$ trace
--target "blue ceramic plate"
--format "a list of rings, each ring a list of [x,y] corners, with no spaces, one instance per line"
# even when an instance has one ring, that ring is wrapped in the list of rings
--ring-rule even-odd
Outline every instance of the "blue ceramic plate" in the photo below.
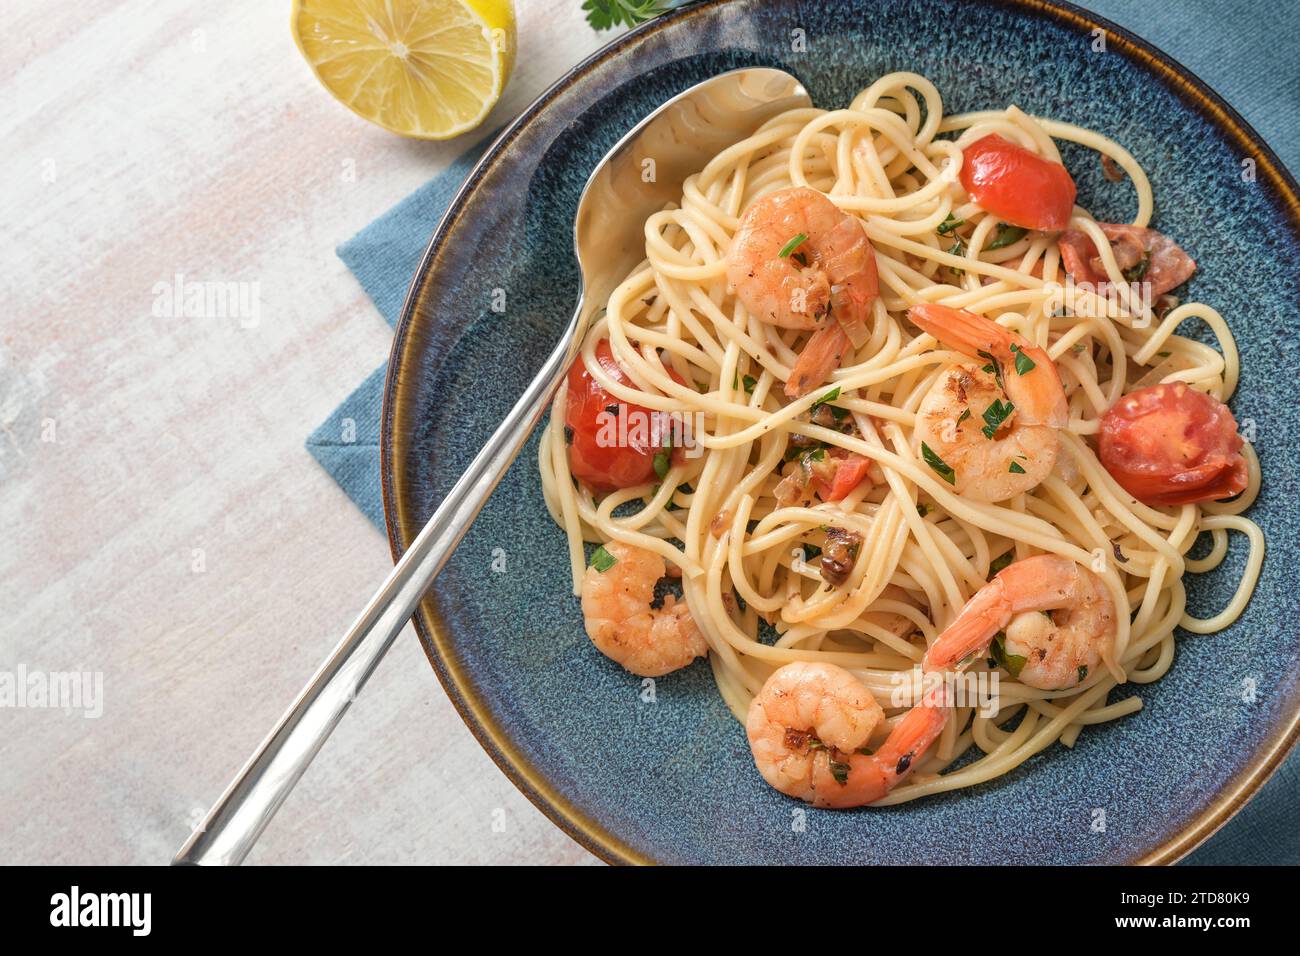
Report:
[[[1240,422],[1255,421],[1265,485],[1253,513],[1272,549],[1246,616],[1226,632],[1207,637],[1181,635],[1173,671],[1153,686],[1120,688],[1116,695],[1143,694],[1142,712],[1082,734],[1072,752],[1058,745],[990,784],[882,810],[809,811],[767,786],[753,769],[743,730],[724,709],[704,661],[658,681],[654,703],[641,701],[641,683],[592,648],[570,589],[563,537],[545,512],[537,474],[535,435],[452,559],[416,618],[421,639],[444,687],[481,743],[524,793],[579,842],[610,861],[850,863],[1173,862],[1222,825],[1283,759],[1297,732],[1296,543],[1293,311],[1300,295],[1292,251],[1300,244],[1297,186],[1254,132],[1205,86],[1141,40],[1072,8],[1028,0],[994,3],[947,0],[799,3],[754,0],[689,7],[624,36],[578,67],[538,100],[488,151],[432,237],[398,326],[384,404],[384,498],[393,552],[402,551],[537,369],[570,313],[578,287],[571,226],[581,186],[603,152],[648,111],[701,79],[744,65],[776,65],[798,75],[821,107],[839,107],[883,72],[912,69],[935,81],[950,112],[1009,105],[1090,126],[1123,143],[1149,171],[1157,199],[1156,225],[1175,235],[1200,263],[1189,294],[1222,310],[1238,337],[1244,374],[1232,406]],[[1101,218],[1122,222],[1133,213],[1130,187],[1104,181],[1095,156],[1066,146],[1065,160],[1080,183],[1080,201]],[[1190,607],[1203,614],[1228,600],[1241,567],[1244,545],[1236,540],[1223,569],[1190,582]],[[808,52],[792,52],[794,29],[803,30]],[[504,314],[489,308],[498,289],[506,294]],[[1105,30],[1106,52],[1093,50],[1099,26]],[[1254,160],[1254,181],[1241,177],[1245,159]]]

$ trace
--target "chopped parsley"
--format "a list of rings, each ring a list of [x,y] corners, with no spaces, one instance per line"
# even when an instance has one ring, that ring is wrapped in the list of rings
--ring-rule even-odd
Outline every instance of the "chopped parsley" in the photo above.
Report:
[[[994,239],[984,248],[991,251],[1000,249],[1013,244],[1021,239],[1027,234],[1028,230],[1021,227],[1000,223],[997,228]]]
[[[927,516],[933,509],[931,505],[927,503],[917,503],[917,512],[919,516],[923,518]]]
[[[661,479],[666,477],[671,468],[671,451],[673,447],[671,435],[665,435],[663,442],[663,449],[655,454],[653,461],[654,470],[657,476]]]
[[[1015,407],[1013,403],[996,398],[993,403],[985,410],[982,416],[986,424],[981,429],[986,438],[991,440],[1013,412]]]
[[[989,577],[990,579],[1012,563],[1014,555],[1014,550],[1009,550],[991,562],[989,568]]]
[[[1010,347],[1015,356],[1015,369],[1018,374],[1023,375],[1031,371],[1036,367],[1036,363],[1023,352],[1018,345],[1013,343]]]
[[[921,443],[922,456],[927,465],[942,478],[951,485],[955,485],[955,471],[924,442]]]
[[[617,563],[617,559],[607,551],[605,547],[601,544],[592,555],[589,561],[589,566],[603,574]]]
[[[938,226],[936,231],[940,235],[948,235],[965,224],[965,219],[958,219],[950,212],[944,221]]]
[[[741,379],[738,372],[733,373],[732,390],[739,390],[742,385],[746,393],[752,393],[753,390],[757,383],[757,379],[750,375],[746,375]]]
[[[959,425],[966,420],[971,417],[971,411],[968,406],[963,412],[957,419],[956,424]]]
[[[784,454],[784,462],[791,462],[798,458],[808,450],[809,444],[814,444],[801,435],[796,437],[804,440],[800,442],[790,441]]]
[[[986,359],[989,364],[984,366],[982,370],[986,373],[994,375],[999,387],[1005,389],[1001,365],[999,361],[992,355],[986,351],[978,350],[977,353],[978,357]]]
[[[1009,465],[1008,472],[1014,474],[1026,474],[1025,470],[1017,461],[1012,460]]]
[[[959,237],[954,244],[946,250],[949,254],[962,257],[966,256],[966,248],[964,243]],[[965,274],[965,270],[959,267],[953,266],[947,267],[952,270],[956,275],[961,276]]]
[[[1086,680],[1089,670],[1087,665],[1080,665],[1077,670],[1078,676],[1078,682],[1081,683]]]
[[[841,395],[841,387],[837,386],[823,395],[810,406],[810,411],[814,411],[820,406],[836,400]]]
[[[575,435],[575,431],[571,426],[565,425],[563,429],[564,439],[565,446],[572,444]]]
[[[801,462],[806,466],[813,462],[820,462],[824,460],[826,452],[825,447],[821,447],[804,453],[801,458]]]
[[[846,785],[850,768],[848,763],[831,760],[829,763],[829,769],[836,782],[842,785]]]
[[[1148,270],[1150,262],[1150,253],[1146,251],[1140,261],[1130,268],[1123,270],[1122,275],[1129,283],[1139,282],[1143,279]]]
[[[1006,637],[1005,632],[999,630],[990,647],[991,655],[996,664],[1009,672],[1013,679],[1018,679],[1022,669],[1026,662],[1026,657],[1008,653],[1005,646]]]

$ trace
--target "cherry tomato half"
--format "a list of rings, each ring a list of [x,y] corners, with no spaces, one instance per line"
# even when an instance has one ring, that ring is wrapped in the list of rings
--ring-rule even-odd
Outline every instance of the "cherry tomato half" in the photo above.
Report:
[[[1147,505],[1174,505],[1230,498],[1244,490],[1248,482],[1247,462],[1240,452],[1243,442],[1230,409],[1216,399],[1179,381],[1147,387],[1121,397],[1102,417],[1099,450],[1101,463],[1123,488]]]
[[[626,403],[610,394],[595,381],[579,356],[569,371],[565,418],[565,430],[570,468],[572,475],[594,491],[605,492],[658,481],[654,457],[664,451],[663,443],[671,438],[671,422],[665,415],[639,405]],[[608,340],[600,340],[595,349],[595,355],[602,368],[620,384],[637,387],[614,359]],[[673,449],[673,461],[681,461],[682,449]],[[669,375],[681,384],[685,384],[678,374],[670,368]]]
[[[993,133],[972,143],[963,150],[964,159],[960,177],[963,186],[975,203],[1004,221],[1028,229],[1055,231],[1067,227],[1078,188],[1063,164],[1050,161]]]

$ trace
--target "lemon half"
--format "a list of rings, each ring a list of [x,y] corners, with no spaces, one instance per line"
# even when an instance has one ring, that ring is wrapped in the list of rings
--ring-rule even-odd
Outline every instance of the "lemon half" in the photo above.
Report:
[[[363,118],[400,135],[425,139],[448,139],[478,126],[500,97],[514,60],[515,23],[510,0],[293,0],[292,27],[296,43],[321,83],[339,100]]]

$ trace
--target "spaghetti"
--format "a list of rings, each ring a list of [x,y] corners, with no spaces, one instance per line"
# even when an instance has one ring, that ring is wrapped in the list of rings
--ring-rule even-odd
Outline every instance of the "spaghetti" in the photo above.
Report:
[[[1109,700],[1117,685],[1155,682],[1172,666],[1176,627],[1200,634],[1221,630],[1242,614],[1258,577],[1265,545],[1259,528],[1243,514],[1259,492],[1259,459],[1244,444],[1244,490],[1231,500],[1153,506],[1139,502],[1104,466],[1095,449],[1105,413],[1135,389],[1178,381],[1223,403],[1239,382],[1239,357],[1226,321],[1205,303],[1146,301],[1114,238],[1078,206],[1069,213],[1068,231],[1019,228],[975,202],[958,177],[971,146],[992,135],[1058,164],[1057,139],[1085,145],[1127,176],[1137,194],[1136,227],[1147,227],[1154,206],[1144,169],[1122,146],[1090,130],[1009,109],[945,116],[938,90],[919,74],[895,73],[876,80],[845,109],[788,111],[719,155],[685,183],[680,206],[655,213],[646,223],[646,260],[618,287],[586,335],[579,361],[593,382],[617,402],[697,424],[694,453],[656,454],[654,478],[609,490],[574,481],[562,391],[542,440],[539,461],[547,508],[566,534],[576,594],[588,572],[584,542],[620,543],[655,554],[680,576],[685,605],[704,642],[720,694],[742,723],[773,672],[795,662],[835,665],[855,676],[885,710],[874,737],[898,727],[909,710],[897,694],[930,647],[1001,566],[1037,555],[1054,555],[1092,570],[1115,606],[1112,658],[1068,688],[1042,689],[1016,679],[1005,652],[976,655],[966,670],[999,675],[995,710],[958,702],[912,773],[874,802],[895,803],[977,784],[1006,773],[1056,741],[1071,747],[1082,730],[1141,710],[1138,693]],[[971,359],[916,328],[908,309],[939,304],[991,319],[1046,354],[1059,376],[1069,416],[1053,438],[1055,462],[1035,486],[997,501],[962,492],[918,433],[922,407],[950,371]],[[729,253],[745,212],[763,197],[801,186],[822,194],[861,225],[873,251],[879,287],[861,333],[824,382],[793,398],[786,393],[793,369],[816,331],[780,326],[746,310],[727,274]],[[1228,606],[1206,620],[1187,613],[1184,574],[1208,572],[1224,560],[1230,531],[1244,534],[1250,548],[1242,578]],[[816,453],[870,462],[869,476],[839,496],[811,494],[791,501],[787,478]],[[1088,240],[1097,284],[1068,281],[1064,260]],[[1175,332],[1187,319],[1200,319],[1218,337],[1219,351]],[[852,537],[853,548],[832,574],[826,555],[837,533]],[[1188,553],[1203,532],[1212,539],[1209,554],[1193,559]],[[995,404],[985,435],[1006,427]],[[622,374],[598,358],[606,348]]]

